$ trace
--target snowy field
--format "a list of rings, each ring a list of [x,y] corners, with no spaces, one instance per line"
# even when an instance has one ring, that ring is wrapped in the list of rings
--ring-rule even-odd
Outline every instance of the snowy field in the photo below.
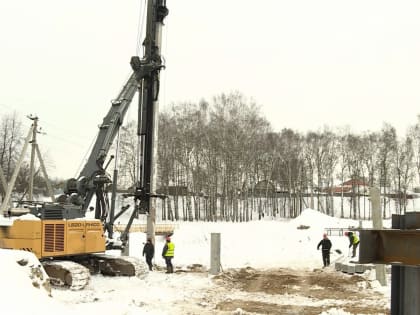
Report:
[[[373,272],[366,272],[361,275],[353,276],[337,272],[331,267],[322,270],[321,252],[316,247],[327,227],[358,227],[359,221],[332,218],[307,208],[297,219],[280,221],[263,220],[244,223],[215,223],[179,222],[172,239],[175,244],[175,274],[164,274],[164,261],[160,256],[165,240],[160,236],[156,237],[155,271],[149,273],[145,279],[117,277],[92,276],[89,286],[80,292],[53,288],[50,296],[41,288],[34,287],[29,275],[29,265],[37,263],[30,257],[28,266],[21,266],[15,261],[31,255],[24,252],[0,250],[0,292],[2,309],[12,314],[91,314],[95,313],[126,314],[282,314],[280,305],[288,305],[288,314],[312,314],[335,315],[364,314],[387,314],[377,310],[390,310],[390,283],[383,288],[375,281]],[[209,275],[211,233],[221,233],[221,259],[222,273],[217,276]],[[342,236],[330,236],[333,245],[331,260],[347,260],[348,240]],[[130,255],[140,257],[146,234],[136,233],[130,236]],[[367,300],[365,309],[354,309],[352,298],[359,295]],[[291,280],[290,285],[280,286],[281,278]],[[257,287],[249,281],[258,278],[260,282]],[[347,299],[341,298],[337,291],[343,291]],[[342,290],[354,290],[354,294],[347,293]],[[328,283],[327,287],[321,287],[323,282]],[[363,222],[364,227],[369,227],[369,223]],[[335,253],[338,248],[343,255]],[[314,275],[319,280],[310,280]],[[383,226],[390,226],[387,220]],[[342,284],[347,287],[335,287]]]

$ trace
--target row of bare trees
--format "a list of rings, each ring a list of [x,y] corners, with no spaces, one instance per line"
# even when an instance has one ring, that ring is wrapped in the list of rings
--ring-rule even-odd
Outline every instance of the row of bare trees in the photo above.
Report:
[[[239,92],[218,95],[210,101],[203,100],[198,103],[177,103],[159,114],[158,151],[158,186],[162,193],[172,196],[162,203],[161,219],[186,220],[221,220],[244,221],[263,216],[295,217],[306,207],[317,209],[327,214],[345,217],[348,207],[354,219],[368,216],[365,194],[357,183],[364,180],[369,186],[380,186],[383,199],[383,214],[388,217],[391,212],[401,213],[407,210],[408,191],[419,181],[420,167],[420,118],[404,137],[398,137],[394,127],[385,123],[380,131],[357,134],[345,129],[332,130],[326,127],[305,134],[286,128],[278,132],[273,132],[269,122],[261,113],[256,103]],[[16,114],[6,114],[0,117],[0,164],[7,180],[11,177],[22,146],[23,136],[22,124]],[[129,122],[121,132],[120,173],[125,174],[126,187],[135,183],[137,147],[136,122]],[[24,195],[30,166],[26,163],[22,168],[15,189]],[[338,192],[332,188],[353,178],[351,193]],[[42,186],[42,176],[37,176],[38,186]],[[391,206],[390,197],[392,192],[394,198]],[[6,191],[1,187],[2,195]]]
[[[402,212],[407,209],[407,192],[418,180],[417,175],[420,171],[420,121],[402,138],[398,138],[395,128],[385,123],[380,131],[357,134],[345,129],[330,130],[326,127],[321,130],[304,134],[285,128],[279,132],[273,132],[269,122],[261,113],[256,103],[237,92],[215,96],[211,102],[203,100],[198,103],[185,103],[175,104],[161,113],[159,118],[158,155],[158,185],[162,192],[171,196],[162,203],[162,218],[180,220],[226,220],[239,221],[252,219],[254,215],[276,215],[295,218],[307,206],[331,215],[345,216],[346,207],[350,209],[352,218],[368,217],[365,193],[357,183],[363,182],[381,187],[384,216],[389,216],[391,211]],[[134,178],[135,152],[134,124],[130,124],[122,138],[123,146],[122,165]],[[331,188],[353,178],[352,192],[338,194],[341,201],[337,203],[337,191]],[[389,193],[398,197],[391,208]]]

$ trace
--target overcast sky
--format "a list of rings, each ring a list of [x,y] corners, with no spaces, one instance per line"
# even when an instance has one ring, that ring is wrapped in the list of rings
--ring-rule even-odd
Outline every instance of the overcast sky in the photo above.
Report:
[[[332,127],[349,125],[354,131],[380,130],[384,121],[394,125],[402,137],[408,126],[415,123],[420,108],[420,1],[364,1],[264,0],[257,1],[239,0],[166,0],[170,12],[165,22],[162,51],[167,67],[162,74],[160,106],[182,101],[196,101],[236,89],[248,97],[253,97],[276,131],[286,127],[303,132],[320,129],[326,124]],[[97,128],[131,71],[129,60],[136,52],[140,12],[145,0],[108,1],[90,0],[56,1],[52,0],[18,1],[0,1],[0,108],[2,112],[17,111],[29,127],[30,121],[22,117],[29,114],[38,114],[43,130],[48,134],[38,137],[41,148],[56,165],[50,172],[53,177],[68,177],[77,175],[83,158],[97,132]],[[134,116],[137,103],[133,103],[129,114]]]

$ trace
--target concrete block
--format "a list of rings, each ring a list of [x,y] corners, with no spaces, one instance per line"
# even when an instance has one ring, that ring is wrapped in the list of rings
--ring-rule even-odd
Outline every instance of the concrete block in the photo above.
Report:
[[[351,265],[345,264],[344,263],[342,271],[345,273],[352,274],[356,273],[355,272],[355,265]]]
[[[355,272],[358,273],[364,273],[366,269],[366,266],[364,265],[356,264],[355,267]]]
[[[335,270],[337,271],[341,271],[343,267],[343,264],[340,262],[336,262],[335,265]]]

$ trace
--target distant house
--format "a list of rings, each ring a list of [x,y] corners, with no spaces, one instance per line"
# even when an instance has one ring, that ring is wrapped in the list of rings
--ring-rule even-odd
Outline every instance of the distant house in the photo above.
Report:
[[[351,179],[342,183],[341,185],[337,186],[330,187],[323,189],[324,194],[325,193],[337,195],[344,194],[349,194],[353,192],[353,189],[355,189],[355,192],[365,194],[363,193],[368,193],[369,189],[369,186],[367,182],[362,179]]]
[[[346,187],[350,189],[351,192],[354,186],[356,192],[361,193],[368,193],[369,191],[369,185],[365,180],[361,179],[352,179],[347,181],[342,184],[342,187]]]
[[[333,194],[350,193],[352,191],[352,187],[350,186],[334,186],[336,187],[332,187],[326,188],[322,191],[329,194]]]
[[[369,185],[365,180],[361,179],[351,179],[342,183],[342,186],[350,186],[350,187],[354,186],[358,186],[369,187]]]

